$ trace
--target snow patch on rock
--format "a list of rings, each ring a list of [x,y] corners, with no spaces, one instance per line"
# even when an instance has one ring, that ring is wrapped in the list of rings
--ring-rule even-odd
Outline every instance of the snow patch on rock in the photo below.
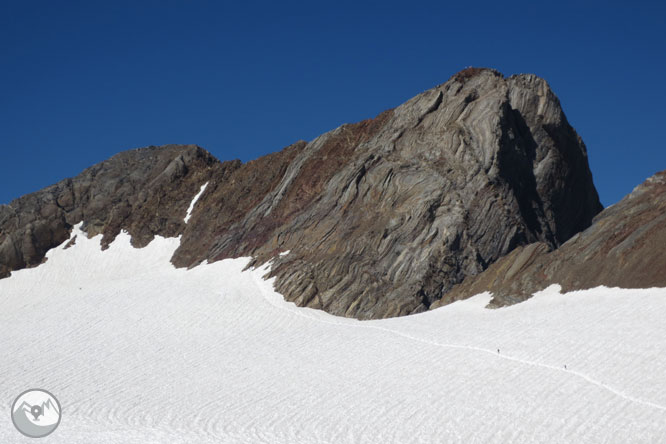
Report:
[[[196,194],[191,202],[186,215],[183,222],[187,223],[191,217],[191,214],[193,210],[196,203],[199,199],[205,190],[208,184],[208,182],[207,182],[201,186],[200,191]]]

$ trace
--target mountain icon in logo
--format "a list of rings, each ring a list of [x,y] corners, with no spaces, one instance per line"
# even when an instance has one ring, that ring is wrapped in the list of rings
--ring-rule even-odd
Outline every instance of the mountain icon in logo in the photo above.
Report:
[[[26,436],[34,438],[38,438],[46,436],[53,432],[59,425],[61,418],[61,408],[59,403],[55,397],[47,391],[40,389],[31,389],[20,394],[13,403],[12,410],[12,420],[15,426],[20,432]]]

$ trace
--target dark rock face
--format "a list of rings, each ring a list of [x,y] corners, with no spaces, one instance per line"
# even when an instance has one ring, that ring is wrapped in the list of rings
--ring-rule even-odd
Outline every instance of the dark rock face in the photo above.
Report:
[[[452,289],[436,306],[485,291],[493,292],[492,306],[507,305],[525,300],[535,292],[543,289],[552,284],[560,284],[564,292],[601,286],[631,288],[666,287],[666,193],[666,171],[662,171],[647,180],[621,201],[603,211],[595,218],[592,226],[572,238],[558,249],[553,251],[545,243],[536,243],[518,248],[477,276],[471,277]]]
[[[76,178],[13,202],[0,210],[0,263],[4,272],[39,263],[47,249],[65,240],[72,224],[84,219],[89,234],[104,233],[103,245],[111,241],[122,227],[131,233],[135,246],[144,246],[155,235],[182,236],[181,244],[171,261],[181,268],[230,257],[252,256],[256,265],[272,260],[277,289],[290,301],[340,315],[364,318],[395,316],[424,311],[467,277],[474,276],[517,247],[540,241],[552,250],[589,225],[601,208],[588,166],[585,146],[565,118],[558,101],[544,80],[530,74],[504,78],[494,70],[470,68],[452,77],[449,81],[367,121],[340,127],[308,143],[301,141],[277,153],[243,164],[237,161],[220,163],[198,147],[139,150],[122,154],[88,170]],[[190,201],[204,182],[209,184],[195,207],[189,224],[182,221]]]
[[[171,145],[123,152],[84,171],[75,178],[64,180],[41,191],[24,196],[0,207],[0,276],[7,277],[10,271],[40,264],[48,250],[60,244],[69,237],[72,226],[83,221],[86,232],[90,235],[103,234],[102,247],[106,248],[124,228],[132,235],[133,246],[140,247],[147,245],[156,234],[167,236],[178,236],[185,226],[183,220],[190,200],[200,183],[219,162],[204,150],[194,146],[179,146]]]

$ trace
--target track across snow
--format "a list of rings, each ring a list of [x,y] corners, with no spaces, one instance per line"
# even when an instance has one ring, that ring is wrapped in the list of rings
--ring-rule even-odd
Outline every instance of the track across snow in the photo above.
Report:
[[[264,278],[266,268],[243,271],[248,259],[226,260],[188,270],[173,268],[168,261],[180,240],[157,238],[144,249],[133,249],[125,232],[105,251],[100,251],[99,238],[87,239],[77,226],[75,246],[51,250],[43,266],[19,271],[0,281],[0,351],[5,359],[0,362],[0,443],[32,443],[12,427],[9,408],[15,396],[28,388],[41,387],[57,396],[62,406],[62,425],[46,439],[52,443],[530,443],[666,443],[666,289],[628,290],[602,288],[565,294],[552,287],[521,304],[496,310],[487,310],[488,293],[423,314],[379,321],[362,321],[340,318],[285,302]]]
[[[439,347],[458,349],[462,349],[489,354],[498,359],[504,359],[526,365],[540,367],[559,372],[563,371],[570,375],[578,377],[591,384],[595,385],[608,391],[613,394],[626,400],[640,404],[666,412],[666,406],[658,404],[631,396],[583,373],[560,366],[556,366],[530,360],[517,358],[500,353],[499,348],[496,352],[492,350],[475,346],[454,344],[438,342],[403,333],[402,331],[392,329],[375,325],[371,325],[367,322],[352,327],[359,328],[373,329],[390,333],[412,340]],[[331,325],[337,325],[343,328],[348,328],[349,324],[341,323],[327,320],[319,319],[319,322]],[[307,318],[316,319],[297,311],[291,312]],[[548,292],[553,292],[560,293],[560,286],[556,286]],[[264,292],[267,290],[258,282],[258,287]],[[255,274],[255,279],[261,279]],[[276,304],[276,308],[283,308]]]

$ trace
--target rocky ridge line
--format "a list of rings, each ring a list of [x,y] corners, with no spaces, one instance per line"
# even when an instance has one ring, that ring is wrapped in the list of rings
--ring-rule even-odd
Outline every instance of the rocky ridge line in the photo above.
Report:
[[[150,148],[122,153],[68,180],[0,207],[0,273],[38,264],[47,250],[65,240],[73,224],[83,221],[89,234],[104,233],[102,244],[107,245],[121,229],[128,229],[137,248],[147,244],[154,235],[183,236],[171,262],[182,268],[229,257],[252,256],[256,265],[272,260],[277,289],[290,301],[339,315],[365,319],[402,315],[426,310],[466,278],[477,275],[515,248],[539,241],[553,250],[588,226],[601,208],[588,166],[585,145],[567,121],[557,99],[544,80],[530,74],[506,78],[492,69],[467,69],[448,81],[368,121],[342,126],[309,142],[298,142],[281,151],[244,164],[234,161],[221,163],[196,146]],[[209,182],[186,225],[183,219],[190,201],[204,182]]]

